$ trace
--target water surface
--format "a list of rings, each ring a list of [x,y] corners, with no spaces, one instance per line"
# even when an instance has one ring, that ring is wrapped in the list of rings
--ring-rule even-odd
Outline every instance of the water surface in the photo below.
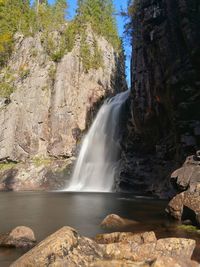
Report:
[[[97,234],[105,231],[100,228],[101,221],[110,213],[115,213],[121,216],[138,221],[139,223],[131,228],[124,230],[138,232],[152,230],[156,232],[157,237],[167,237],[171,236],[195,238],[200,245],[200,236],[194,233],[189,233],[183,230],[178,229],[176,224],[167,218],[164,211],[167,201],[163,201],[148,199],[135,198],[128,194],[106,193],[70,193],[62,192],[58,193],[30,192],[20,193],[10,192],[0,193],[0,232],[3,233],[8,231],[17,226],[23,225],[31,227],[34,230],[37,240],[40,241],[63,226],[70,226],[78,230],[80,234],[91,237]],[[25,252],[19,249],[0,249],[0,267],[6,267]],[[197,249],[194,257],[200,261],[200,256]]]

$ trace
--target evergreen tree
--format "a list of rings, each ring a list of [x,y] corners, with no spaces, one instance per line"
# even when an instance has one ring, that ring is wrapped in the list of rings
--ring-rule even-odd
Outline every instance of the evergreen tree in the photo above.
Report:
[[[34,35],[36,32],[41,31],[48,35],[51,31],[55,30],[59,30],[65,22],[65,18],[67,5],[66,0],[56,0],[55,5],[49,5],[47,0],[35,0],[33,7],[30,4],[30,0],[0,0],[0,67],[4,64],[8,58],[12,50],[13,42],[13,37],[16,32],[20,32],[26,35]]]
[[[118,47],[120,46],[120,41],[118,36],[117,29],[116,20],[113,15],[115,11],[114,7],[113,2],[112,0],[79,0],[78,2],[77,17],[76,19],[81,26],[89,24],[91,25],[94,31],[103,36],[117,48]]]

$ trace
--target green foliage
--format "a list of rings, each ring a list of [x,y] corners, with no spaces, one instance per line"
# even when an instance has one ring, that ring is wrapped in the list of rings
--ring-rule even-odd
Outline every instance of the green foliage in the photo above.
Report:
[[[93,30],[98,34],[104,36],[113,46],[116,50],[121,48],[120,47],[120,40],[118,36],[117,29],[116,20],[113,15],[115,11],[112,0],[80,0],[78,3],[77,17],[76,20],[80,25],[82,27],[89,24],[91,25]]]
[[[47,166],[51,164],[52,160],[53,159],[47,158],[37,156],[33,158],[32,159],[33,164],[37,167],[43,166]]]
[[[0,172],[3,172],[12,168],[16,166],[16,163],[10,162],[8,163],[0,163]]]
[[[8,68],[4,68],[4,69],[0,74],[0,97],[10,98],[8,97],[13,93],[15,89],[13,84],[14,78],[14,73]]]
[[[49,76],[52,82],[54,83],[55,81],[56,74],[56,70],[55,66],[51,65],[48,71]]]
[[[22,64],[19,68],[19,73],[18,73],[21,79],[22,80],[26,79],[30,73],[30,69],[27,68],[29,67],[25,64]]]
[[[64,38],[66,46],[68,52],[71,52],[74,46],[75,42],[76,35],[79,34],[78,23],[77,25],[76,21],[71,21],[73,22],[69,22],[67,27],[64,33]]]
[[[65,17],[67,5],[65,0],[57,0],[54,5],[48,5],[48,1],[35,1],[35,5],[30,6],[30,0],[0,0],[0,67],[2,67],[7,61],[13,49],[13,37],[16,32],[22,32],[25,36],[32,35],[40,31],[41,31],[49,38],[51,32],[55,30],[60,31],[65,23]],[[51,51],[56,61],[61,56],[57,55],[63,53],[60,48],[60,51]]]
[[[90,69],[96,69],[100,68],[103,64],[102,53],[99,49],[99,48],[97,43],[95,39],[93,46],[89,45],[86,40],[87,39],[83,39],[81,43],[80,51],[80,55],[84,69],[87,73],[89,70]]]
[[[15,32],[21,32],[26,36],[33,35],[36,33],[41,32],[41,41],[45,50],[54,62],[59,62],[65,53],[72,51],[74,46],[76,37],[79,36],[81,45],[80,56],[85,69],[87,71],[91,68],[99,68],[102,64],[102,54],[95,40],[92,48],[87,42],[86,37],[86,32],[90,24],[95,33],[105,37],[113,46],[118,51],[121,47],[120,40],[118,36],[116,22],[113,14],[115,12],[112,0],[79,0],[78,2],[77,15],[73,21],[66,23],[67,0],[56,0],[53,5],[48,4],[48,0],[35,0],[32,6],[30,4],[30,0],[0,0],[0,67],[2,67],[7,61],[12,52],[14,43],[13,39]],[[29,70],[23,70],[19,72],[22,79],[26,78],[29,74]],[[32,56],[37,56],[36,52],[32,51]]]
[[[6,82],[0,82],[0,97],[4,97],[7,98],[13,93],[14,89],[14,87],[8,83]]]
[[[178,229],[184,230],[188,232],[197,233],[195,234],[200,234],[200,228],[199,230],[196,226],[190,225],[180,225],[179,224]]]
[[[7,33],[3,33],[1,34],[0,32],[0,66],[3,66],[4,64],[8,59],[12,51],[13,43],[12,37],[10,33],[8,31]]]

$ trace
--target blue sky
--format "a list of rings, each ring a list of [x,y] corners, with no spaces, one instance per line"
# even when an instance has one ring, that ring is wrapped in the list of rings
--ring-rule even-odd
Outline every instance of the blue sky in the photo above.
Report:
[[[129,43],[125,41],[124,43],[126,55],[126,70],[128,83],[130,84],[130,62],[131,48]],[[122,38],[123,37],[124,25],[126,23],[125,19],[120,16],[116,16],[117,20],[117,23],[119,34]],[[69,18],[73,18],[76,8],[77,0],[68,0],[69,8],[69,12],[68,16]],[[114,0],[114,4],[117,12],[121,10],[121,8],[126,9],[128,0]],[[53,0],[48,0],[49,3],[53,3],[55,1]]]

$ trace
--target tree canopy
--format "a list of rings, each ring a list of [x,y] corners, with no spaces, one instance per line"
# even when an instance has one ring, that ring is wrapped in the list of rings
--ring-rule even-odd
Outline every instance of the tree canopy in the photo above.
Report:
[[[0,0],[0,66],[2,66],[7,60],[12,51],[14,36],[15,32],[21,32],[26,36],[33,35],[38,32],[42,32],[45,47],[48,53],[56,60],[60,58],[68,46],[68,50],[73,48],[74,40],[77,33],[81,36],[89,24],[90,24],[94,32],[95,32],[99,35],[104,36],[117,50],[120,46],[120,40],[118,36],[117,29],[116,20],[114,16],[115,9],[112,0],[78,0],[78,5],[75,18],[68,24],[68,29],[64,30],[65,36],[62,36],[59,49],[56,46],[53,42],[51,36],[51,32],[55,30],[63,32],[63,28],[66,24],[66,14],[68,5],[66,0],[56,0],[53,5],[46,0],[35,0],[31,6],[30,0]],[[83,41],[85,41],[85,37],[82,37]]]
[[[82,26],[85,25],[90,24],[95,32],[100,35],[104,36],[110,43],[112,43],[115,48],[119,47],[120,43],[119,37],[118,36],[116,20],[114,16],[115,11],[114,7],[113,2],[112,0],[79,0],[78,2],[77,15],[76,19]]]

